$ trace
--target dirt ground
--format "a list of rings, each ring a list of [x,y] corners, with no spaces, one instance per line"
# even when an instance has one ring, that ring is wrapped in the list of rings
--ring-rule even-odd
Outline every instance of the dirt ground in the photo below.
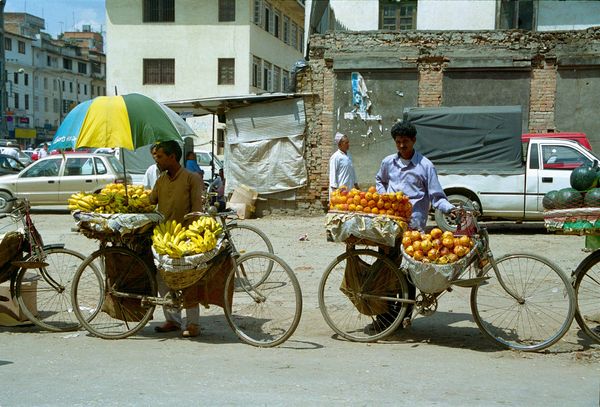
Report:
[[[475,406],[501,405],[530,406],[598,406],[600,401],[600,345],[589,341],[574,322],[569,332],[558,344],[540,353],[523,353],[499,349],[480,334],[470,314],[468,289],[457,288],[440,299],[438,311],[431,317],[418,317],[411,327],[386,340],[371,344],[351,343],[336,337],[324,321],[318,308],[317,289],[322,273],[333,259],[344,251],[343,244],[325,242],[325,217],[286,217],[271,215],[264,218],[244,221],[260,228],[270,237],[276,251],[296,272],[303,291],[303,311],[301,323],[292,338],[278,348],[261,349],[242,344],[231,331],[220,308],[201,311],[202,336],[191,340],[180,338],[177,333],[156,335],[152,328],[163,320],[162,311],[155,312],[155,319],[138,336],[112,341],[91,337],[84,331],[68,333],[48,333],[33,327],[0,327],[0,368],[1,376],[0,406],[61,405],[163,405],[182,402],[194,405],[448,405]],[[517,252],[533,252],[550,258],[569,274],[585,256],[582,237],[548,235],[541,224],[522,225],[490,223],[491,246],[496,256]],[[40,213],[33,217],[47,242],[63,242],[70,248],[89,255],[98,245],[72,231],[74,221],[70,215]]]

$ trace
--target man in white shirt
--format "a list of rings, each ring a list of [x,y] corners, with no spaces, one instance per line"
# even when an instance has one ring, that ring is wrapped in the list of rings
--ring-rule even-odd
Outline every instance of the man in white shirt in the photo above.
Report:
[[[334,139],[338,147],[338,149],[331,157],[329,161],[329,190],[330,194],[336,189],[342,186],[346,186],[348,189],[355,188],[359,188],[356,180],[356,176],[352,161],[352,158],[349,152],[349,140],[347,136],[341,133],[337,132]]]
[[[48,147],[47,143],[44,143],[42,147],[43,148],[39,150],[38,155],[38,159],[44,158],[44,157],[48,156]]]

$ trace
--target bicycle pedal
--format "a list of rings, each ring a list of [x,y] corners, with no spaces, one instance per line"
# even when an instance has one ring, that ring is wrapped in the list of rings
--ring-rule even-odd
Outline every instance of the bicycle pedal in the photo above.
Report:
[[[402,322],[402,327],[405,329],[411,326],[412,322],[411,318],[407,317],[405,317]]]

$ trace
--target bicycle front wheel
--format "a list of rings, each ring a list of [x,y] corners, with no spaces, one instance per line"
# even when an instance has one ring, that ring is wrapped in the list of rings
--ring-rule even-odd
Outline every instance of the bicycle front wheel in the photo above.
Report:
[[[152,316],[155,307],[144,300],[148,297],[156,296],[157,286],[155,275],[144,261],[133,251],[119,247],[111,247],[98,250],[89,256],[81,265],[77,271],[73,280],[72,301],[75,313],[80,323],[93,335],[106,339],[118,339],[127,337],[134,334],[143,328]]]
[[[595,251],[583,260],[577,268],[575,272],[575,281],[574,286],[577,306],[576,309],[575,317],[581,329],[595,341],[600,343],[600,266],[597,265],[600,261],[600,251]]]
[[[385,337],[395,332],[402,322],[410,306],[409,302],[400,302],[399,299],[410,300],[411,296],[408,283],[405,276],[389,258],[372,250],[350,250],[337,257],[328,267],[321,278],[318,295],[320,310],[327,324],[339,335],[351,341],[362,342],[371,342]]]
[[[266,252],[274,254],[273,246],[267,236],[259,229],[250,225],[235,223],[237,224],[228,225],[227,227],[236,248],[241,255],[253,252]]]
[[[44,249],[44,257],[41,261],[49,265],[38,269],[24,268],[19,271],[16,279],[15,292],[20,308],[30,321],[41,328],[56,332],[74,330],[78,329],[80,325],[71,305],[71,290],[72,280],[79,266],[86,257],[82,254],[68,249],[60,248]],[[35,255],[25,260],[31,262],[40,261]]]
[[[480,330],[489,338],[504,347],[524,351],[535,351],[544,349],[556,343],[568,330],[574,317],[575,307],[574,290],[567,276],[552,262],[539,256],[528,254],[514,254],[501,257],[496,262],[499,276],[494,273],[491,264],[486,266],[485,274],[491,278],[481,285],[473,287],[470,300],[473,317]]]
[[[226,284],[224,303],[227,321],[239,338],[246,343],[259,347],[271,347],[279,345],[285,341],[293,334],[299,323],[302,310],[302,296],[300,286],[292,269],[280,258],[272,254],[264,252],[253,252],[240,257],[228,277]],[[264,276],[257,285],[258,276]],[[268,274],[264,271],[268,268],[272,269]]]

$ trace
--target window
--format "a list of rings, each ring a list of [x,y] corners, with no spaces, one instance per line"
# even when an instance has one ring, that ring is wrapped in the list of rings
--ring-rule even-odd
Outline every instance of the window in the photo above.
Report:
[[[235,21],[235,10],[236,4],[235,0],[219,0],[218,19],[219,22],[231,22]]]
[[[39,107],[39,98],[37,95],[33,97],[33,110],[36,111],[40,110]]]
[[[59,100],[56,98],[54,98],[53,101],[53,112],[55,113],[59,113]]]
[[[290,41],[290,20],[288,16],[284,16],[283,23],[283,39],[284,43],[289,45]]]
[[[72,70],[72,60],[67,58],[63,58],[63,69],[70,70]]]
[[[47,66],[51,66],[51,57],[49,56],[47,56]]]
[[[13,75],[13,82],[15,85],[19,84],[19,74],[18,72],[14,72]]]
[[[281,14],[279,10],[275,10],[273,14],[273,33],[276,38],[280,38],[281,36],[281,26],[280,28],[281,22]]]
[[[235,59],[229,58],[224,59],[220,58],[218,61],[218,84],[222,85],[226,84],[231,85],[235,83]]]
[[[409,30],[416,29],[417,0],[405,0],[398,2],[394,0],[380,0],[380,20],[379,25],[381,29],[388,30]]]
[[[532,30],[535,26],[535,5],[533,0],[501,0],[500,8],[499,25],[498,23],[500,29],[517,29]]]
[[[18,41],[18,52],[22,54],[24,54],[26,53],[25,46],[25,42],[21,41]]]
[[[272,79],[271,64],[265,61],[263,64],[263,87],[266,91],[271,92],[272,90]]]
[[[87,95],[87,84],[84,84],[84,95]]]
[[[29,86],[29,77],[28,73],[24,73],[24,84],[25,86]]]
[[[254,0],[253,17],[253,23],[260,26],[262,21],[262,0]]]
[[[69,92],[72,93],[73,93],[73,82],[69,82]]]
[[[43,79],[43,86],[46,91],[48,88],[48,79],[49,78],[45,77]]]
[[[58,176],[59,172],[60,165],[62,164],[62,158],[57,158],[55,159],[49,159],[37,161],[30,166],[28,168],[21,176],[26,178],[48,176],[46,177],[54,176]]]
[[[49,111],[49,101],[48,97],[44,97],[44,111],[47,112]]]
[[[143,0],[143,22],[175,22],[175,0]]]
[[[274,66],[273,73],[273,92],[280,92],[281,90],[281,68],[277,66]]]
[[[253,56],[252,69],[252,86],[257,88],[261,88],[262,62],[260,58],[254,57]]]
[[[81,92],[81,88],[79,83],[78,82],[76,86],[77,90],[77,94],[80,94]]]
[[[105,164],[100,158],[96,157],[95,156],[94,160],[97,174],[107,174],[107,168]],[[115,170],[119,171],[119,168],[115,168]],[[120,167],[121,169],[123,168],[121,167]]]
[[[4,46],[6,51],[11,51],[12,49],[12,39],[10,38],[5,38],[5,42]]]
[[[19,109],[20,108],[19,101],[19,94],[16,92],[14,92],[14,107],[15,109]]]
[[[302,53],[304,53],[304,30],[300,28],[298,30],[299,40],[298,38],[299,51]]]
[[[289,88],[289,71],[285,70],[283,70],[282,75],[282,87],[284,92],[287,92]]]
[[[78,62],[78,73],[85,74],[87,74],[87,64],[82,62]]]
[[[30,95],[26,94],[24,96],[24,108],[25,110],[29,110],[29,96]]]
[[[553,145],[542,145],[543,167],[545,169],[553,169],[566,170],[570,171],[582,165],[591,165],[592,163],[588,158],[584,156],[576,150],[570,147]]]
[[[297,41],[297,37],[298,25],[297,27],[296,23],[292,22],[291,27],[291,31],[290,35],[291,39],[290,44],[293,48],[297,49],[298,46]]]
[[[101,64],[97,62],[92,62],[92,73],[97,74],[101,74],[102,72],[101,68]]]
[[[175,84],[175,59],[144,59],[143,64],[143,84]],[[100,89],[97,94],[100,95]]]
[[[272,18],[272,14],[271,7],[269,3],[265,2],[264,5],[264,27],[265,31],[270,32],[271,32],[272,26],[271,22]]]

